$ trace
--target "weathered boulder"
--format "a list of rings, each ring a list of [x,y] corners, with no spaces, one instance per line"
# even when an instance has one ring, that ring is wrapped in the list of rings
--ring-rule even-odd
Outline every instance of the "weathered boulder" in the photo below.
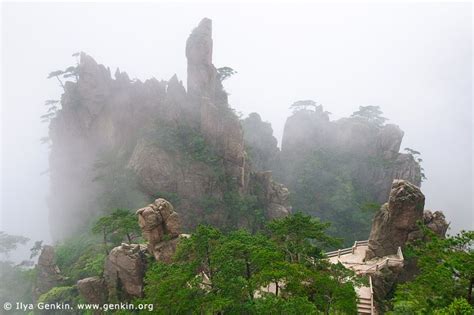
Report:
[[[154,256],[157,261],[170,262],[171,258],[175,251],[181,230],[181,224],[180,217],[170,202],[164,199],[159,198],[146,207],[137,210],[136,212],[143,237],[148,241],[148,251]]]
[[[38,260],[36,267],[37,275],[35,284],[33,290],[33,295],[35,299],[40,298],[38,297],[47,292],[54,287],[59,286],[64,279],[65,278],[61,275],[59,267],[55,264],[55,252],[53,247],[48,245],[44,245],[40,254]]]
[[[445,237],[445,235],[449,227],[449,223],[446,220],[444,215],[441,211],[437,211],[433,212],[429,210],[425,210],[424,212],[423,219],[423,223],[432,231],[437,235],[441,237]]]
[[[283,185],[274,181],[272,178],[272,171],[266,171],[264,172],[258,172],[252,173],[251,181],[253,192],[265,206],[265,214],[268,220],[284,217],[290,214],[292,209],[289,202],[289,190]]]
[[[180,237],[162,241],[154,246],[153,253],[154,256],[157,261],[167,263],[171,263],[174,255],[176,251],[177,246],[181,238],[181,234]]]
[[[108,291],[109,301],[121,301],[130,300],[134,298],[143,296],[143,280],[146,269],[146,245],[138,244],[123,244],[112,249],[106,259],[104,270],[104,276]]]
[[[418,187],[404,180],[394,180],[388,203],[384,204],[373,219],[371,232],[369,238],[369,248],[366,255],[366,259],[370,259],[374,257],[381,257],[396,253],[398,246],[402,248],[408,243],[413,241],[422,239],[424,236],[422,231],[418,225],[418,222],[422,223],[429,229],[440,237],[444,237],[449,226],[443,213],[439,211],[433,213],[429,210],[423,210],[424,202],[424,196]],[[405,269],[410,269],[409,261]],[[408,272],[411,276],[414,272]]]
[[[388,203],[384,204],[374,218],[372,223],[372,227],[369,238],[368,249],[366,255],[366,260],[376,257],[381,257],[397,253],[398,247],[403,247],[409,239],[409,234],[418,230],[417,224],[423,217],[423,213],[425,197],[418,187],[404,180],[394,180],[390,194]]]
[[[82,279],[77,282],[77,287],[81,296],[87,303],[94,304],[103,304],[107,302],[108,294],[107,285],[105,282],[104,278],[96,277],[91,277]]]

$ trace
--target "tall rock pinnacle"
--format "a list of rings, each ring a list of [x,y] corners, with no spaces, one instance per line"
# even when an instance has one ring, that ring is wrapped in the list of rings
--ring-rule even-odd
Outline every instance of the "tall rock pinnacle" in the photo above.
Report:
[[[186,46],[186,55],[188,63],[187,72],[187,85],[188,93],[192,102],[200,102],[203,98],[208,99],[214,98],[217,73],[215,68],[212,63],[212,52],[213,48],[212,31],[212,21],[205,17],[192,32],[187,41]]]

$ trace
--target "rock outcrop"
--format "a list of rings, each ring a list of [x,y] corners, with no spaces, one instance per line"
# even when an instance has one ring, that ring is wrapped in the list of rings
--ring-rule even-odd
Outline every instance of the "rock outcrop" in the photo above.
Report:
[[[391,189],[392,180],[397,179],[404,179],[420,187],[421,182],[420,167],[411,154],[399,153],[400,148],[404,133],[398,126],[392,124],[380,125],[354,117],[331,121],[327,112],[323,110],[322,106],[318,106],[315,110],[298,110],[286,121],[282,143],[281,161],[283,169],[282,174],[277,178],[281,180],[285,177],[289,176],[288,182],[283,182],[290,186],[297,179],[292,177],[300,161],[316,151],[324,152],[334,158],[341,159],[341,163],[348,169],[351,177],[358,186],[365,187],[373,201],[380,203],[384,203]]]
[[[218,72],[212,62],[212,21],[204,18],[190,35],[186,44],[186,54],[188,65],[187,90],[175,75],[168,81],[160,81],[153,78],[145,81],[131,80],[126,73],[117,69],[114,79],[110,70],[84,53],[80,54],[77,66],[64,84],[64,93],[61,98],[61,107],[51,121],[49,134],[52,142],[50,158],[51,186],[49,202],[52,234],[54,239],[61,239],[78,231],[89,216],[95,216],[106,208],[136,208],[162,195],[175,195],[179,200],[184,230],[191,229],[201,222],[209,223],[217,226],[228,226],[236,223],[228,221],[229,215],[223,199],[226,194],[237,192],[242,197],[250,193],[250,183],[252,170],[245,151],[242,128],[238,118],[228,104],[228,97],[222,85]],[[203,207],[208,199],[220,201],[212,211]]]
[[[44,245],[40,254],[38,260],[36,267],[37,274],[35,284],[33,290],[33,295],[36,301],[42,294],[47,292],[54,287],[61,285],[64,279],[60,272],[59,268],[55,262],[55,252],[53,247],[48,245]]]
[[[107,285],[104,278],[96,277],[91,277],[82,279],[77,282],[77,287],[80,295],[87,303],[92,304],[99,304],[101,305],[107,302],[108,294]]]
[[[444,238],[449,227],[449,223],[447,222],[445,217],[443,213],[441,211],[437,211],[433,212],[429,210],[425,210],[424,212],[423,219],[423,224],[437,235]]]
[[[107,287],[109,302],[120,301],[128,301],[134,298],[143,296],[143,280],[146,269],[146,260],[145,255],[147,246],[139,244],[123,244],[112,249],[106,259],[104,270],[104,276]]]
[[[271,124],[262,120],[259,114],[255,113],[251,113],[248,117],[242,120],[242,125],[244,133],[244,140],[252,167],[256,171],[266,171],[275,170],[280,168],[279,161],[280,149],[279,151],[277,139],[273,135],[273,130]]]
[[[387,199],[393,179],[404,179],[419,186],[421,179],[421,167],[412,154],[399,153],[403,132],[398,126],[359,117],[354,117],[331,120],[327,111],[320,105],[315,105],[310,109],[304,107],[296,108],[285,124],[278,166],[273,171],[275,179],[285,185],[292,194],[292,204],[294,208],[320,218],[323,221],[331,222],[331,234],[344,238],[346,245],[365,238],[370,231],[371,211],[366,211],[375,205],[384,203]]]
[[[176,248],[181,230],[181,225],[180,218],[171,203],[164,199],[160,198],[149,205],[136,211],[136,212],[143,237],[148,241],[148,251],[154,256],[157,261],[170,263]]]
[[[253,174],[253,181],[252,179],[254,193],[265,207],[267,218],[270,220],[287,216],[291,213],[292,208],[289,202],[289,191],[285,186],[276,182],[272,178],[272,171],[267,171],[265,172],[257,172]]]
[[[366,255],[366,259],[370,259],[374,257],[381,257],[393,254],[396,254],[398,247],[403,247],[409,239],[409,235],[418,230],[417,222],[423,218],[425,197],[418,187],[404,180],[394,180],[388,202],[383,205],[380,210],[373,219],[371,232],[369,238],[369,248]]]
[[[444,237],[449,225],[446,221],[444,215],[438,211],[434,213],[428,210],[424,212],[424,205],[425,197],[418,187],[404,180],[394,180],[388,202],[384,204],[374,218],[372,224],[366,256],[366,260],[376,257],[381,257],[397,253],[398,246],[402,248],[409,242],[422,238],[423,234],[419,228],[418,223],[423,223],[437,235]]]

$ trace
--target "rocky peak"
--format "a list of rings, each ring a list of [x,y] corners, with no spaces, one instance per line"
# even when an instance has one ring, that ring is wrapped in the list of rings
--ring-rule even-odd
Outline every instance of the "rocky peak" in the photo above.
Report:
[[[186,43],[186,55],[188,63],[187,72],[187,90],[190,97],[193,101],[198,101],[202,98],[213,98],[217,73],[215,68],[212,63],[213,40],[212,39],[212,21],[205,17],[194,30],[193,30]]]
[[[344,118],[337,120],[330,120],[327,113],[320,108],[314,110],[298,110],[286,121],[282,143],[281,158],[283,170],[283,174],[279,174],[278,179],[289,178],[290,183],[298,179],[290,177],[295,173],[294,166],[315,152],[324,152],[333,157],[337,157],[345,161],[343,166],[349,169],[351,177],[358,187],[366,187],[372,200],[379,203],[384,203],[391,189],[392,180],[397,179],[403,179],[420,186],[421,174],[420,167],[410,154],[399,153],[400,147],[404,133],[398,126],[393,124],[379,125],[356,117]]]
[[[402,248],[409,242],[418,239],[423,236],[417,223],[423,223],[430,229],[438,235],[444,237],[448,226],[442,213],[438,212],[424,211],[424,207],[425,197],[421,191],[420,188],[404,180],[394,180],[391,189],[388,202],[384,204],[374,218],[372,224],[366,256],[366,260],[376,257],[382,257],[397,253],[398,246]]]
[[[212,63],[212,21],[204,18],[188,37],[186,48],[188,63],[187,91],[175,75],[167,82],[153,78],[143,81],[131,80],[126,73],[117,69],[114,80],[107,68],[82,52],[74,79],[66,82],[60,109],[50,123],[50,136],[52,143],[50,159],[51,181],[50,224],[54,239],[59,240],[80,229],[89,216],[94,216],[105,209],[98,201],[108,192],[120,190],[120,195],[133,194],[133,200],[114,197],[114,207],[135,208],[164,193],[178,195],[184,228],[191,228],[202,221],[220,226],[227,224],[228,218],[223,200],[226,193],[235,192],[242,196],[249,193],[251,166],[246,157],[242,128],[239,120],[228,104],[227,95]],[[201,206],[210,199],[219,201],[219,206],[211,212]],[[105,180],[111,177],[120,178],[119,182]]]
[[[33,289],[33,295],[36,300],[43,294],[47,292],[54,287],[58,286],[62,283],[64,279],[60,272],[59,268],[55,262],[55,252],[54,247],[48,245],[44,245],[39,256],[38,261],[36,267],[37,275],[35,285]]]
[[[280,151],[278,147],[277,139],[273,135],[273,130],[271,124],[262,120],[259,114],[255,113],[251,113],[249,116],[241,121],[242,126],[244,133],[244,139],[248,156],[249,156],[252,167],[255,171],[264,171],[273,170],[278,168],[279,155]]]
[[[172,204],[165,199],[159,198],[146,207],[137,210],[136,212],[143,237],[148,241],[148,251],[154,256],[157,261],[170,262],[176,248],[181,229],[180,217],[177,212],[175,212]]]

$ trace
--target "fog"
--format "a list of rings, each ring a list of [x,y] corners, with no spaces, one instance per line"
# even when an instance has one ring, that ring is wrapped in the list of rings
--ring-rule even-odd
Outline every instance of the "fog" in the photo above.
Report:
[[[214,65],[233,67],[239,73],[225,82],[231,106],[245,115],[255,111],[272,124],[275,135],[280,142],[285,120],[290,115],[289,105],[298,99],[314,99],[332,113],[332,119],[348,116],[361,105],[379,105],[388,119],[406,132],[401,148],[408,147],[421,151],[427,181],[423,183],[422,190],[426,196],[426,209],[443,210],[451,224],[450,233],[473,228],[472,142],[472,9],[470,4],[400,4],[396,5],[360,4],[242,4],[238,5],[194,4],[144,4],[124,3],[110,4],[76,3],[22,4],[4,3],[2,7],[2,113],[1,230],[14,234],[22,234],[32,239],[50,241],[46,200],[48,192],[48,163],[48,146],[40,144],[40,138],[46,136],[48,128],[39,118],[45,111],[44,100],[58,98],[62,91],[55,81],[46,79],[49,72],[69,66],[75,62],[71,54],[82,50],[113,71],[118,67],[132,78],[146,79],[152,77],[168,80],[175,72],[182,81],[186,79],[185,41],[188,35],[204,16],[213,19]]]

